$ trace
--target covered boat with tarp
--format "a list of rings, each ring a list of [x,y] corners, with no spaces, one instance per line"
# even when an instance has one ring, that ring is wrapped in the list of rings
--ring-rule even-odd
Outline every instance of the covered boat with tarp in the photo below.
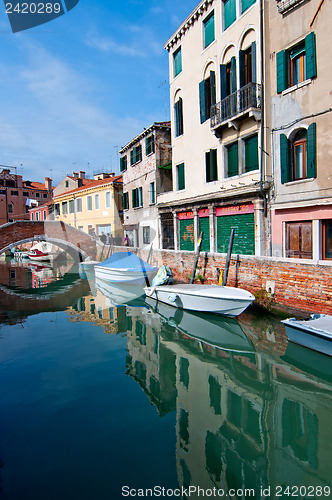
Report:
[[[130,251],[125,252],[115,252],[106,260],[100,263],[95,266],[95,274],[96,278],[115,283],[119,283],[145,286],[151,283],[152,280],[158,271],[158,268],[153,266],[146,262]]]

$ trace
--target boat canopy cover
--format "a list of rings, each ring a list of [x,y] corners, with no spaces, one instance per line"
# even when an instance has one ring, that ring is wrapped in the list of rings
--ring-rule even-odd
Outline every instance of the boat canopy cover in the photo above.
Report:
[[[106,260],[96,265],[96,267],[101,267],[113,269],[119,269],[129,271],[142,271],[148,272],[157,269],[148,263],[141,259],[130,251],[126,252],[115,252]]]

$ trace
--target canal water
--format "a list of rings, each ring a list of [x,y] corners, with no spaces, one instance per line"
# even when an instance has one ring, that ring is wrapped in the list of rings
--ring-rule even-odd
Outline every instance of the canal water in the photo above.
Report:
[[[203,314],[195,314],[147,302],[138,290],[121,290],[95,281],[93,276],[79,276],[76,268],[66,264],[53,268],[22,263],[0,263],[0,493],[3,500],[109,500],[125,498],[300,498],[331,498],[331,463],[332,371],[330,358],[287,342],[285,330],[279,319],[250,308],[236,320]]]

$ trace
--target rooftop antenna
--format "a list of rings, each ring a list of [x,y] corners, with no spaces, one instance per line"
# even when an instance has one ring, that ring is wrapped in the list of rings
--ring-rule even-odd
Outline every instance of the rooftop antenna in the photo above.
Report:
[[[164,85],[165,89],[165,121],[167,121],[167,82],[165,79],[163,82],[162,81],[158,87],[159,88],[163,87]]]

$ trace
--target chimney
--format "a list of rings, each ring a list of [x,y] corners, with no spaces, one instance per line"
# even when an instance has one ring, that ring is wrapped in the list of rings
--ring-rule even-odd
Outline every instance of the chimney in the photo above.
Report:
[[[115,172],[113,172],[109,173],[110,178],[111,177],[114,177],[115,176]]]
[[[52,179],[48,178],[50,177],[45,177],[45,185],[46,187],[48,192],[52,192]]]
[[[79,171],[79,178],[84,179],[85,179],[85,171]]]

